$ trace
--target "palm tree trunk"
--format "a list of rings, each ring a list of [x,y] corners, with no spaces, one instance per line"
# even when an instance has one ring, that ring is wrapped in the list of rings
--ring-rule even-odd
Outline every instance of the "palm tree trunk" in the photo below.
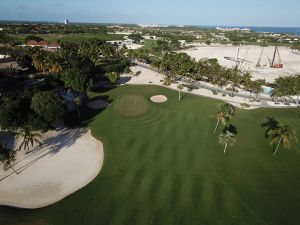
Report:
[[[181,100],[181,91],[179,89],[179,103]]]
[[[279,141],[275,151],[274,150],[274,155],[276,155],[281,143],[282,139],[282,136]]]
[[[224,154],[226,154],[226,150],[228,145],[226,142],[224,149]]]
[[[220,123],[220,121],[219,119],[215,128],[214,133],[215,134]]]
[[[80,111],[80,106],[78,105],[75,107],[77,108],[76,111],[77,111],[77,115],[79,118],[80,120],[81,116]]]

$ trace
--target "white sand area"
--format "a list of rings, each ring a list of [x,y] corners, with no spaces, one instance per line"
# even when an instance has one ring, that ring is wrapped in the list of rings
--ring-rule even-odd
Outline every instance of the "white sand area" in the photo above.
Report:
[[[280,55],[281,60],[284,65],[285,66],[281,69],[270,68],[270,64],[269,60],[272,60],[274,54],[275,46],[269,46],[264,48],[260,64],[262,65],[258,69],[256,66],[262,51],[262,47],[258,46],[241,46],[240,49],[239,58],[246,61],[240,65],[240,69],[242,70],[251,72],[253,79],[266,79],[267,82],[274,82],[275,79],[282,76],[282,77],[291,75],[300,74],[300,53],[297,54],[287,47],[278,47]],[[221,65],[230,68],[234,67],[236,65],[235,61],[228,60],[223,57],[230,57],[235,59],[237,55],[237,46],[227,45],[218,45],[216,46],[200,46],[181,51],[186,53],[197,60],[204,58],[216,58]],[[276,61],[278,58],[276,55]]]
[[[90,130],[82,128],[80,129],[63,129],[59,131],[51,131],[43,135],[42,143],[42,147],[35,147],[32,152],[27,154],[23,151],[18,153],[14,168],[19,174],[14,173],[10,168],[4,172],[3,165],[0,165],[0,205],[5,205],[24,208],[38,208],[47,206],[61,200],[67,196],[82,188],[92,181],[99,173],[103,164],[104,157],[103,146],[101,142],[92,137]]]
[[[151,97],[150,96],[150,100],[155,103],[163,103],[167,101],[168,100],[166,96],[162,95],[156,95]]]

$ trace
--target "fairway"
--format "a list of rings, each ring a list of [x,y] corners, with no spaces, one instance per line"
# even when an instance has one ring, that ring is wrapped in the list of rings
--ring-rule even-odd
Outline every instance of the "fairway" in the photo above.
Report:
[[[103,142],[105,155],[103,168],[95,180],[86,187],[56,204],[39,210],[25,210],[0,207],[0,224],[11,225],[152,225],[291,225],[300,225],[300,147],[299,143],[289,151],[281,148],[275,157],[272,153],[273,148],[265,137],[265,129],[260,126],[267,116],[276,118],[281,122],[292,126],[300,135],[300,109],[262,109],[250,111],[237,109],[235,117],[231,122],[237,129],[236,144],[228,149],[228,154],[223,155],[223,146],[218,144],[218,136],[222,130],[221,126],[216,135],[212,134],[217,121],[212,117],[221,101],[190,95],[183,96],[182,102],[178,102],[178,92],[155,86],[130,86],[126,85],[98,95],[108,96],[112,101],[110,106],[92,118],[84,117],[95,113],[82,113],[83,122],[87,122],[94,136]],[[163,104],[154,104],[147,99],[154,95],[165,95],[169,100]]]

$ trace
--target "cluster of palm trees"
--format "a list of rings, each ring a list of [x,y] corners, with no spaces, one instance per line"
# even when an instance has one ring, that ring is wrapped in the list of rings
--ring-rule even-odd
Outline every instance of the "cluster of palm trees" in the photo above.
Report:
[[[263,90],[262,86],[266,83],[263,79],[256,80],[252,80],[252,75],[248,72],[243,72],[237,68],[226,68],[222,66],[218,63],[217,59],[202,59],[197,61],[185,53],[179,53],[169,52],[171,53],[162,54],[158,55],[153,53],[146,56],[147,62],[151,62],[151,65],[166,75],[166,79],[173,81],[177,80],[181,77],[185,77],[193,80],[211,82],[215,87],[215,92],[219,93],[218,92],[225,87],[231,91],[231,95],[234,96],[234,93],[238,91],[238,87],[244,90],[250,91],[249,97],[257,100],[258,96]],[[139,59],[143,57],[143,55],[139,55]]]
[[[91,71],[107,62],[111,61],[115,61],[124,57],[126,53],[127,49],[121,48],[107,43],[101,40],[97,39],[78,42],[66,42],[62,43],[60,51],[54,52],[50,52],[44,51],[38,48],[27,48],[25,54],[21,56],[15,56],[16,60],[22,63],[32,67],[38,72],[62,73],[66,69],[71,67],[75,65],[80,68],[87,68]]]
[[[275,81],[275,85],[276,85],[273,92],[273,96],[275,99],[283,97],[298,96],[300,95],[300,76],[290,76],[288,77],[281,77],[276,79]]]
[[[151,63],[151,65],[166,75],[166,83],[169,83],[181,77],[185,77],[193,80],[211,82],[215,87],[214,93],[217,93],[225,87],[231,92],[231,96],[240,89],[250,92],[249,99],[258,100],[258,96],[263,90],[263,86],[268,84],[264,79],[252,80],[252,77],[250,73],[246,71],[242,71],[236,67],[237,68],[227,68],[220,65],[216,59],[201,59],[197,61],[185,53],[179,53],[173,52],[162,44],[159,49],[155,48],[149,49],[142,49],[138,51],[130,51],[129,57],[134,58],[147,63]],[[283,97],[295,96],[300,95],[300,76],[290,76],[288,77],[281,77],[275,80],[274,85],[273,100]]]
[[[270,145],[274,146],[273,154],[276,155],[280,147],[282,146],[286,149],[290,149],[297,141],[296,131],[288,125],[279,123],[275,118],[271,117],[267,117],[265,121],[262,125],[263,128],[267,128],[265,133],[265,137],[269,139]],[[224,155],[226,153],[228,146],[232,146],[236,141],[235,137],[235,133],[233,130],[232,125],[228,128],[228,123],[230,119],[234,116],[235,112],[235,108],[231,105],[226,103],[218,107],[217,112],[213,116],[217,121],[216,126],[214,130],[214,135],[217,131],[219,125],[223,125],[224,129],[222,133],[218,136],[218,143],[224,146]]]
[[[224,146],[224,154],[226,154],[226,149],[227,151],[228,146],[232,146],[235,142],[235,135],[233,132],[229,127],[227,127],[229,120],[234,116],[235,112],[235,107],[230,104],[226,103],[218,107],[217,113],[212,116],[217,120],[216,126],[214,130],[214,135],[217,131],[217,128],[218,130],[220,124],[224,126],[224,128],[223,132],[219,135],[218,139],[219,143],[220,144]]]
[[[17,133],[17,137],[21,138],[21,143],[18,149],[14,149],[10,148],[8,143],[6,142],[8,141],[2,140],[0,143],[0,162],[3,163],[5,169],[10,168],[17,174],[19,173],[14,169],[12,164],[16,159],[17,150],[18,151],[24,150],[27,152],[37,143],[40,147],[42,144],[40,140],[41,136],[39,133],[35,132],[28,126],[29,127],[21,128]]]

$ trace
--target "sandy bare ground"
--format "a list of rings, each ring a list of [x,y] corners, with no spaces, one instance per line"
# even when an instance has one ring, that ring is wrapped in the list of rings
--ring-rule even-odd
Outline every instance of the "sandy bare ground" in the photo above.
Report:
[[[105,101],[99,100],[95,101],[94,101],[87,104],[88,107],[94,109],[103,109],[105,108],[110,104]]]
[[[82,128],[80,129],[64,129],[57,131],[47,132],[42,140],[43,146],[32,148],[32,152],[26,154],[23,152],[18,153],[14,168],[19,174],[14,173],[11,169],[4,171],[1,164],[0,173],[0,205],[5,205],[24,208],[38,208],[50,205],[62,199],[87,185],[97,176],[100,171],[103,164],[104,157],[103,146],[101,142],[92,137],[90,130]]]
[[[126,47],[129,49],[138,49],[143,47],[144,45],[132,43],[133,44],[126,44]]]
[[[150,96],[150,100],[155,103],[163,103],[167,101],[168,100],[166,96],[162,95],[156,95],[151,97]]]
[[[270,68],[269,64],[269,59],[272,60],[275,48],[274,46],[265,47],[263,53],[261,61],[261,67],[257,68],[256,65],[258,61],[260,55],[262,51],[262,47],[258,46],[241,46],[239,56],[240,59],[246,59],[240,66],[242,70],[251,72],[253,79],[266,79],[267,82],[274,82],[275,79],[281,76],[287,76],[291,75],[300,74],[300,54],[295,54],[290,48],[286,47],[279,47],[280,56],[285,68],[279,69]],[[186,53],[192,57],[198,60],[204,58],[217,58],[220,64],[226,67],[231,68],[236,65],[234,61],[228,60],[223,57],[229,57],[236,58],[237,54],[237,46],[224,45],[222,46],[200,46],[181,51]]]

